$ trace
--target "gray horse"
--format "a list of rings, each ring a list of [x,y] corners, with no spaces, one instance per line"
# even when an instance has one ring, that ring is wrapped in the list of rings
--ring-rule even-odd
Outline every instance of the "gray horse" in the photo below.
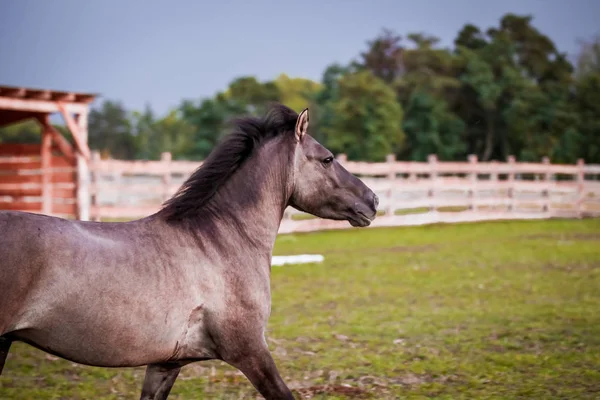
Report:
[[[12,341],[23,341],[44,351],[80,364],[103,367],[133,367],[147,365],[141,399],[166,399],[182,367],[194,361],[220,359],[240,370],[265,399],[294,399],[293,395],[282,379],[270,354],[264,335],[271,308],[270,275],[272,251],[284,210],[288,205],[322,218],[348,221],[352,226],[367,227],[376,216],[378,198],[363,182],[343,168],[328,151],[308,134],[309,114],[307,108],[299,114],[282,105],[274,105],[263,118],[249,117],[237,120],[236,126],[158,212],[142,219],[121,223],[84,222],[22,212],[0,211],[0,374]]]

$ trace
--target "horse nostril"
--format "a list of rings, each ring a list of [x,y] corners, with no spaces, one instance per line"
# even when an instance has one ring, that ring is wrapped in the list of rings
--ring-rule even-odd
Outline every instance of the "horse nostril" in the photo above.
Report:
[[[377,208],[379,204],[379,200],[378,196],[374,193],[373,194],[373,199],[374,209],[378,209]]]

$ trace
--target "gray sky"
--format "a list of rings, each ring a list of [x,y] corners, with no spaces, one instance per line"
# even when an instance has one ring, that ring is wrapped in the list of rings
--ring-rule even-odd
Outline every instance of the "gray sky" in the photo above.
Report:
[[[334,61],[346,63],[366,48],[366,43],[387,27],[399,33],[423,32],[440,37],[443,45],[450,45],[464,23],[472,23],[485,29],[497,25],[501,16],[508,12],[534,15],[533,25],[552,38],[560,50],[573,54],[578,50],[577,40],[599,33],[600,0],[370,0],[236,1],[168,0],[0,0],[0,84],[28,86],[61,90],[99,92],[104,98],[119,99],[129,108],[140,109],[148,102],[159,114],[178,104],[183,98],[196,99],[213,95],[239,75],[256,75],[260,80],[271,79],[284,72],[291,76],[319,80],[325,67]]]

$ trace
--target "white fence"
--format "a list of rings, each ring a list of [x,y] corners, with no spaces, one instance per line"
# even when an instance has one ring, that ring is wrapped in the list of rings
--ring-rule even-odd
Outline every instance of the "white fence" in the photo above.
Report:
[[[388,157],[387,162],[375,163],[347,161],[345,155],[339,155],[338,160],[352,173],[358,176],[379,195],[379,216],[371,226],[416,225],[439,222],[459,222],[504,219],[538,219],[556,217],[568,218],[600,215],[600,165],[586,165],[581,161],[574,165],[550,164],[546,158],[540,163],[523,163],[511,158],[506,162],[480,162],[472,155],[467,162],[438,162],[435,156],[430,156],[428,162],[409,162],[395,161],[392,155]],[[160,161],[139,161],[103,160],[95,152],[91,162],[92,184],[91,217],[96,220],[124,220],[142,217],[157,211],[163,201],[172,196],[181,184],[202,163],[186,161],[172,161],[170,153],[164,153]],[[315,218],[290,207],[286,210],[279,233],[349,228],[349,222]]]

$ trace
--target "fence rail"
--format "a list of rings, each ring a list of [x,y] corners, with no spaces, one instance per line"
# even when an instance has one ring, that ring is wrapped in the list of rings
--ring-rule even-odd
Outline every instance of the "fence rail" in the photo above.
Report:
[[[343,153],[336,158],[352,173],[358,176],[377,193],[380,199],[379,216],[371,226],[416,225],[439,222],[460,222],[505,219],[539,219],[557,217],[569,218],[600,215],[600,165],[586,165],[581,161],[574,165],[551,164],[547,158],[540,163],[518,162],[512,156],[505,162],[478,162],[476,157],[470,156],[467,162],[441,162],[433,155],[425,162],[411,162],[397,161],[389,155],[386,162],[376,163],[348,161]],[[157,211],[164,200],[172,196],[181,184],[202,162],[172,161],[170,153],[163,153],[160,161],[142,161],[102,160],[97,152],[92,155],[91,216],[94,220],[129,219],[142,217]],[[289,207],[285,212],[280,228],[280,233],[349,228],[348,222],[319,219]]]

